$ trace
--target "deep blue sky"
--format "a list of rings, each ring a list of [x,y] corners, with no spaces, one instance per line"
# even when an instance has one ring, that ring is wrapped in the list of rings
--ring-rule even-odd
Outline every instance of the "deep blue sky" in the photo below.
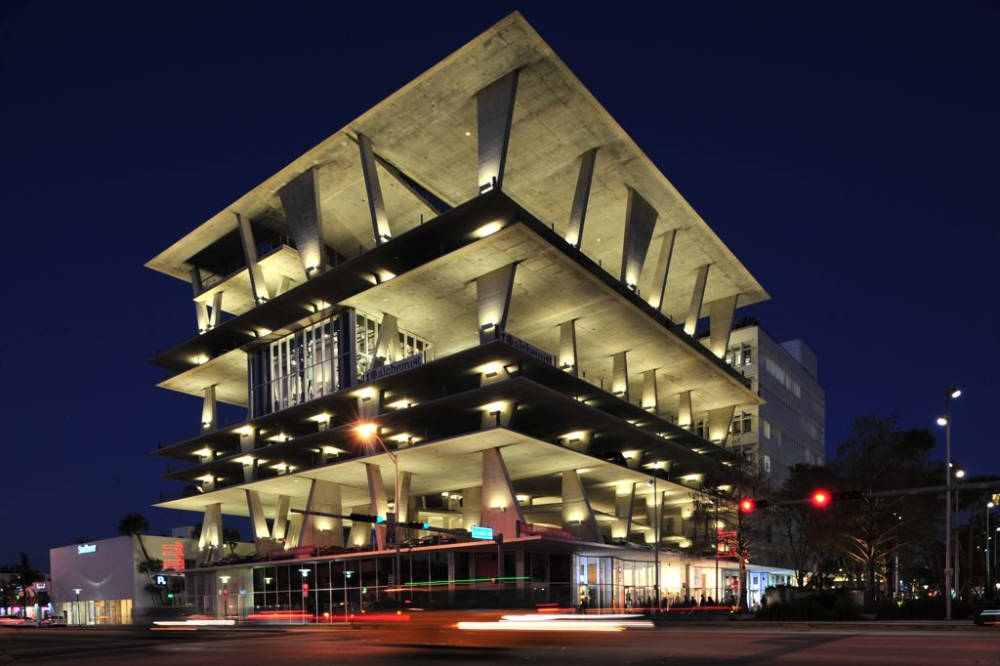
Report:
[[[153,388],[161,373],[146,363],[155,351],[187,338],[194,328],[189,286],[142,268],[158,251],[514,9],[519,9],[768,289],[774,300],[751,310],[779,339],[802,337],[817,353],[826,394],[828,451],[843,440],[856,413],[897,414],[904,426],[933,426],[947,383],[956,382],[967,391],[954,410],[956,454],[973,473],[1000,472],[996,449],[999,345],[994,261],[998,245],[1000,8],[994,3],[656,3],[606,3],[605,11],[589,10],[586,3],[407,3],[393,9],[382,3],[144,3],[38,3],[0,2],[0,207],[5,234],[0,370],[4,379],[0,564],[25,549],[43,567],[50,546],[109,536],[125,511],[144,511],[158,532],[185,522],[186,515],[149,509],[161,490],[176,493],[180,487],[159,479],[165,464],[147,452],[193,432],[200,420],[199,401]]]

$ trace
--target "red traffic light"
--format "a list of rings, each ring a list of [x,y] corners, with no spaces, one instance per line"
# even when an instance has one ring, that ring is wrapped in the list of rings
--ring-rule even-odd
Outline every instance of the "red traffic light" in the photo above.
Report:
[[[756,507],[756,503],[754,499],[750,498],[742,498],[739,503],[739,509],[741,513],[749,513],[753,512]]]
[[[829,506],[831,500],[831,496],[829,492],[824,490],[817,490],[812,494],[810,499],[812,504],[817,507],[822,508]]]

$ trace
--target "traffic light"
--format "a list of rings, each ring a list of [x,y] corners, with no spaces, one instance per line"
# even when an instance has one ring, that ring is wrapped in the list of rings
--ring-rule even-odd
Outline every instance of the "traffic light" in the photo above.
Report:
[[[818,508],[824,508],[828,507],[832,499],[831,495],[832,494],[825,490],[817,490],[812,493],[810,500],[812,505]]]
[[[750,498],[742,498],[739,503],[739,509],[740,513],[747,514],[752,513],[756,507],[756,503],[754,499]]]

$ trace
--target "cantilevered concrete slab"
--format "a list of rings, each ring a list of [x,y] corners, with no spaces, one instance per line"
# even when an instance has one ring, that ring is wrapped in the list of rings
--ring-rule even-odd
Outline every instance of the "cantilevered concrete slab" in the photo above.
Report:
[[[766,292],[620,126],[518,13],[513,13],[278,172],[149,262],[149,267],[185,280],[190,279],[187,259],[235,227],[234,211],[249,217],[283,217],[278,190],[309,169],[317,168],[323,242],[345,257],[352,257],[375,245],[355,136],[359,132],[371,139],[375,153],[448,204],[456,205],[477,195],[476,92],[515,69],[520,71],[503,190],[562,235],[567,234],[582,154],[599,147],[581,246],[583,252],[613,273],[621,266],[627,190],[631,186],[658,212],[651,249],[637,284],[641,294],[657,301],[658,237],[677,229],[666,292],[661,309],[676,321],[684,318],[699,266],[713,265],[703,300],[711,302],[738,294],[740,307],[768,298]],[[435,213],[380,165],[378,175],[395,236]]]
[[[552,476],[552,487],[559,490],[562,471],[580,470],[588,487],[609,488],[636,483],[637,494],[650,493],[647,482],[651,477],[643,472],[600,460],[564,447],[535,439],[501,428],[484,431],[397,450],[400,471],[411,473],[410,496],[431,495],[480,485],[482,481],[482,451],[499,447],[512,482],[530,478],[537,485],[539,477]],[[281,496],[291,497],[291,509],[305,509],[312,478],[329,481],[340,485],[343,507],[368,505],[369,499],[365,464],[378,465],[386,488],[391,490],[393,482],[393,466],[388,454],[381,453],[321,467],[160,503],[155,507],[203,512],[208,505],[221,503],[223,515],[249,516],[245,490],[258,491],[266,515],[272,515]],[[677,500],[688,498],[693,489],[661,480],[659,489],[676,491]]]

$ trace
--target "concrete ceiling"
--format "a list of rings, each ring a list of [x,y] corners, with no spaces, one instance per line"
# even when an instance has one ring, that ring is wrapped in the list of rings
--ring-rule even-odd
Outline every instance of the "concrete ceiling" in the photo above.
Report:
[[[515,486],[519,480],[530,479],[536,487],[538,477],[550,475],[552,492],[559,494],[561,482],[557,475],[566,470],[580,470],[587,487],[609,488],[622,484],[638,483],[637,494],[647,494],[649,476],[641,472],[603,461],[572,450],[504,429],[498,428],[397,450],[400,472],[411,472],[411,496],[432,495],[481,485],[481,451],[499,446],[510,477]],[[379,465],[388,498],[392,497],[394,474],[392,462],[387,454],[382,453],[246,484],[160,503],[156,507],[202,512],[208,504],[221,503],[223,514],[247,516],[248,511],[244,489],[259,491],[266,511],[274,512],[278,495],[289,495],[291,508],[304,509],[311,479],[327,480],[341,485],[343,511],[348,514],[352,508],[367,513],[368,496],[365,463]],[[677,490],[676,497],[689,501],[690,489],[661,481],[660,490]],[[242,474],[240,466],[233,463],[233,474]],[[279,462],[269,459],[268,464]]]
[[[637,190],[659,214],[639,287],[642,295],[651,295],[660,238],[670,230],[678,230],[664,311],[677,320],[686,313],[697,267],[712,263],[704,301],[740,294],[740,306],[766,299],[767,293],[602,106],[518,13],[513,13],[284,168],[149,262],[148,267],[188,280],[186,259],[236,227],[233,210],[251,216],[281,211],[277,191],[297,175],[313,167],[318,167],[324,241],[348,258],[373,245],[371,225],[354,135],[360,131],[371,138],[376,152],[450,204],[460,203],[477,195],[475,92],[512,70],[521,68],[504,190],[537,217],[562,234],[567,224],[581,153],[599,147],[582,250],[617,277],[621,261],[627,186]],[[395,236],[434,214],[380,166],[379,171],[392,231]]]
[[[676,411],[676,395],[689,389],[697,412],[720,407],[761,402],[757,396],[717,364],[623,298],[581,266],[523,225],[514,225],[349,299],[344,304],[372,313],[388,312],[398,317],[400,327],[432,341],[434,357],[443,357],[478,344],[476,277],[514,261],[518,263],[507,331],[555,355],[559,344],[559,323],[576,319],[579,363],[589,380],[610,387],[612,354],[628,350],[629,377],[634,399],[639,396],[643,371],[657,368],[658,388],[663,411]]]

